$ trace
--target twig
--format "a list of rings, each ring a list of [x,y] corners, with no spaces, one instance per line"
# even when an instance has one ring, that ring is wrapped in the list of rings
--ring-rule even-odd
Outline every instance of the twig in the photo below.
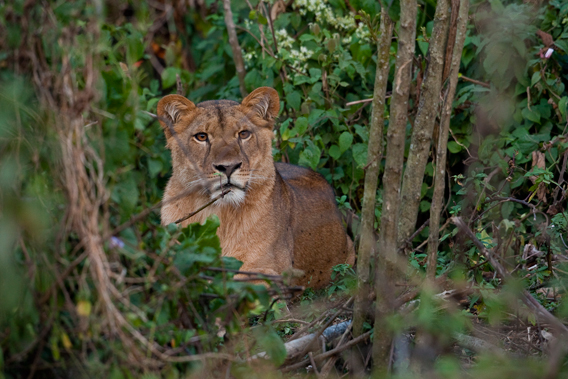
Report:
[[[266,274],[260,272],[244,271],[237,270],[218,267],[206,267],[202,270],[208,271],[227,272],[232,272],[236,274],[246,275],[257,276],[262,276],[268,278],[270,278],[276,280],[282,280],[282,276],[278,275],[274,275]]]
[[[214,198],[208,203],[188,215],[181,218],[175,221],[176,225],[188,219],[210,206],[217,201],[222,198],[231,191],[231,189],[227,189],[229,190],[224,191],[220,194]]]
[[[234,63],[236,68],[239,84],[240,91],[243,98],[248,95],[245,84],[245,77],[246,73],[243,60],[241,48],[239,44],[235,28],[235,24],[233,20],[233,14],[231,10],[231,0],[223,0],[223,4],[225,13],[225,22],[227,29],[229,37],[229,43],[232,50]]]
[[[312,352],[309,352],[308,354],[310,362],[311,362],[313,370],[317,378],[320,378],[320,374],[317,368],[317,366],[314,360]]]
[[[316,334],[314,340],[315,341],[317,341],[322,334],[331,324],[339,315],[345,311],[343,308],[347,307],[353,302],[354,298],[353,296],[349,298],[349,299],[344,305],[344,306],[339,309],[324,325]],[[306,346],[305,350],[299,355],[301,356],[305,355],[310,347],[311,346]]]
[[[271,15],[269,14],[263,0],[262,2],[261,0],[261,5],[266,15],[266,17],[268,21],[270,29],[271,29],[272,37],[274,45],[274,51],[277,55],[278,51],[277,40],[276,40],[274,27]]]
[[[476,84],[486,88],[490,88],[490,84],[473,79],[462,75],[459,75],[459,79],[460,78],[463,80]]]
[[[358,104],[365,103],[369,103],[373,101],[373,98],[368,98],[370,99],[366,99],[354,101],[346,103],[345,106],[347,107]]]
[[[275,323],[297,323],[305,325],[309,324],[311,323],[302,320],[296,319],[285,319],[283,320],[276,320],[270,321],[274,324]]]
[[[176,82],[177,94],[183,96],[184,94],[183,83],[182,85],[181,79],[179,74],[176,74]]]
[[[356,345],[361,342],[366,340],[371,334],[371,331],[369,331],[359,336],[344,344],[326,352],[318,355],[313,358],[316,362],[326,359],[335,355],[351,347]],[[304,367],[311,362],[309,358],[298,363],[282,368],[280,372],[288,372],[300,368]]]
[[[358,104],[364,103],[368,103],[373,101],[373,98],[368,98],[370,99],[366,99],[349,102],[344,105],[347,107]],[[386,94],[385,99],[391,97],[392,93],[388,92],[387,91],[387,96]]]
[[[250,34],[261,46],[262,50],[268,54],[273,58],[276,58],[273,52],[265,48],[264,44],[249,30],[245,28],[239,26],[235,26],[236,28],[237,29],[242,30]]]

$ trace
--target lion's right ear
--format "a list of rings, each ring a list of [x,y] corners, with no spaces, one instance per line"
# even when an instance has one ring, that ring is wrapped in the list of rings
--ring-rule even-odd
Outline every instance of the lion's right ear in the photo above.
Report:
[[[172,129],[178,134],[184,126],[176,125],[182,117],[192,112],[197,108],[193,102],[182,96],[172,94],[164,97],[158,102],[157,109],[157,113],[159,121],[168,140],[172,135]]]

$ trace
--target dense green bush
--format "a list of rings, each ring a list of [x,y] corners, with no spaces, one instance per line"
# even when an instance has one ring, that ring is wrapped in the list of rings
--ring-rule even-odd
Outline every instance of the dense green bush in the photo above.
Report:
[[[7,378],[29,375],[138,377],[143,372],[174,378],[202,367],[193,362],[164,362],[158,367],[155,349],[188,355],[224,351],[241,355],[255,343],[269,352],[275,364],[283,363],[281,335],[290,334],[291,323],[250,332],[250,325],[273,319],[283,306],[272,302],[275,289],[230,280],[241,263],[220,256],[216,219],[180,230],[160,226],[158,210],[144,212],[159,202],[172,166],[160,126],[151,115],[160,97],[177,91],[177,75],[181,79],[184,94],[193,101],[241,98],[221,2],[205,1],[196,6],[126,2],[68,2],[28,3],[19,0],[0,8],[0,97],[0,369]],[[470,220],[484,246],[495,249],[525,287],[558,316],[566,316],[566,305],[557,297],[549,298],[536,290],[545,287],[564,288],[567,270],[562,261],[568,240],[565,173],[568,142],[566,135],[568,96],[568,5],[559,0],[538,6],[527,1],[473,2],[452,121],[447,173],[451,178],[445,216],[459,215]],[[370,102],[347,104],[373,97],[378,14],[382,3],[396,21],[398,2],[295,0],[271,23],[257,1],[232,3],[246,65],[245,90],[267,85],[276,88],[281,97],[281,112],[275,132],[274,159],[310,167],[324,175],[335,189],[341,208],[360,211],[369,135]],[[474,246],[449,225],[442,233],[437,272],[468,283],[472,289],[468,305],[458,312],[424,296],[418,312],[391,318],[392,328],[403,330],[412,325],[449,340],[452,332],[468,331],[473,317],[493,323],[506,318],[511,306],[510,295],[519,293],[514,283],[498,292],[502,284]],[[72,187],[67,180],[64,135],[71,120],[82,120],[84,128],[74,146],[92,150],[81,163],[93,188],[84,194],[95,198],[98,231],[92,231],[104,247],[113,306],[147,342],[142,342],[124,325],[114,329],[83,238],[70,220],[74,211],[69,200]],[[418,38],[409,111],[408,136],[412,128],[433,25],[434,1],[422,1],[418,13]],[[425,254],[420,245],[428,236],[428,226],[415,237],[409,257],[412,274],[424,272]],[[435,162],[428,162],[422,191],[419,224],[428,219]],[[336,267],[336,282],[320,295],[324,298],[353,287],[348,267]],[[507,361],[500,365],[509,376],[519,366],[536,373],[543,371],[543,363]],[[450,357],[437,361],[439,375],[459,376],[459,364]],[[528,265],[522,249],[529,242],[543,253]],[[476,368],[482,378],[494,367],[482,358]],[[396,40],[392,44],[389,84],[393,82]],[[379,228],[382,188],[377,191],[376,223]],[[302,301],[311,304],[315,296],[307,290]],[[550,47],[538,30],[550,35]],[[239,367],[232,374],[245,376]]]

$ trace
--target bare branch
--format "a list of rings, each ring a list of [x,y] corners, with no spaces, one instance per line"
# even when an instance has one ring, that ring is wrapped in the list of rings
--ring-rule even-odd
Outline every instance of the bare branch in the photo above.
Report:
[[[238,41],[232,14],[230,0],[223,0],[224,9],[225,13],[225,22],[227,27],[227,31],[229,36],[229,42],[233,54],[233,58],[235,65],[239,82],[240,91],[243,98],[249,94],[246,90],[244,79],[246,74],[242,55],[241,48]]]

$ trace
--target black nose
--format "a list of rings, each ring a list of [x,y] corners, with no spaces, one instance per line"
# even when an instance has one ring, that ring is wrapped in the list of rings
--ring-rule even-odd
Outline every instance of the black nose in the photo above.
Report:
[[[243,162],[238,162],[240,163],[225,165],[214,165],[214,168],[220,172],[224,173],[227,177],[228,179],[234,171],[241,167],[242,163]]]

